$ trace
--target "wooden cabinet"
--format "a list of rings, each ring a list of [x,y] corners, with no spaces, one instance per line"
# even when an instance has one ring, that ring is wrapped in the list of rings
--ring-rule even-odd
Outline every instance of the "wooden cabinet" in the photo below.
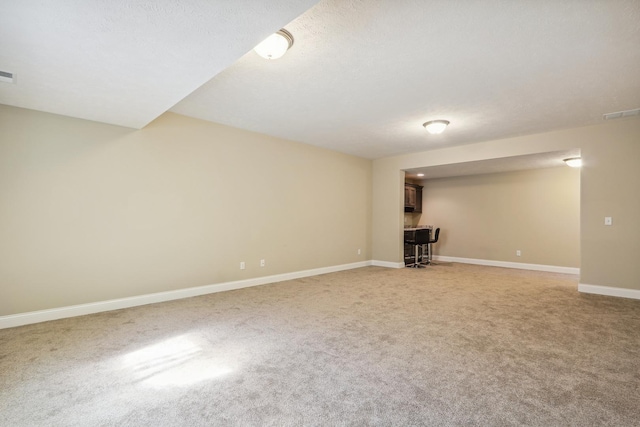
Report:
[[[415,184],[409,183],[405,183],[405,212],[422,213],[422,192],[423,186]]]
[[[405,204],[404,202],[405,207],[405,211],[409,210],[412,211],[415,209],[416,203],[416,188],[413,186],[406,184],[405,185]]]

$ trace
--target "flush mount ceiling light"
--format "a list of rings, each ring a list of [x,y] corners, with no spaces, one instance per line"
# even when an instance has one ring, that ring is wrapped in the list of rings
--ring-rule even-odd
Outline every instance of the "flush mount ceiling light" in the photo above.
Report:
[[[423,124],[423,125],[429,133],[434,134],[439,134],[443,132],[450,123],[449,121],[445,120],[432,120],[434,121],[429,121]]]
[[[255,47],[254,50],[257,54],[266,59],[276,59],[282,57],[293,44],[294,40],[292,35],[287,30],[282,29],[267,38]]]
[[[582,161],[580,157],[575,157],[573,158],[568,158],[563,160],[568,166],[573,167],[581,167],[582,163]]]

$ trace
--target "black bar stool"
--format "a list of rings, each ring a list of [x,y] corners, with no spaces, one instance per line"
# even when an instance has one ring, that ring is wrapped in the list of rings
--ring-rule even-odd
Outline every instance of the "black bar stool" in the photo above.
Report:
[[[430,229],[417,229],[413,234],[412,238],[405,238],[405,243],[413,246],[414,250],[414,262],[406,266],[408,267],[413,267],[417,268],[426,266],[429,262],[430,258],[429,248],[430,234]]]
[[[432,265],[432,253],[433,255],[432,248],[432,244],[437,243],[439,238],[440,228],[436,228],[433,240],[429,239],[428,244],[428,263]]]

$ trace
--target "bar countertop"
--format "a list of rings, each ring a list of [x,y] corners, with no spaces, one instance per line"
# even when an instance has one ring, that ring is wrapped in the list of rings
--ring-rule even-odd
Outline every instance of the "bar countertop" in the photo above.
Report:
[[[433,226],[431,225],[418,225],[416,226],[405,226],[404,230],[407,231],[413,231],[421,229],[433,229]]]

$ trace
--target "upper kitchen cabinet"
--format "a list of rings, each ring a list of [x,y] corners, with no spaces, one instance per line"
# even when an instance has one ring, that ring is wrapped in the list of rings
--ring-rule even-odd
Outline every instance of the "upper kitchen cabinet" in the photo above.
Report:
[[[422,192],[423,186],[415,184],[409,183],[405,183],[405,212],[422,213]]]

